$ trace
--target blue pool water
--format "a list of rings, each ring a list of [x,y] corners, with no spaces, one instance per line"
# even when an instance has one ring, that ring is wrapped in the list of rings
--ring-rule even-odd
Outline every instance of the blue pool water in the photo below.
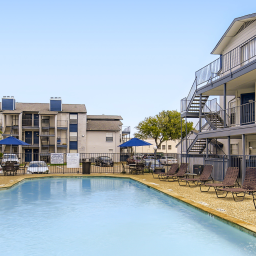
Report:
[[[26,181],[9,190],[0,191],[0,255],[16,256],[59,255],[114,256],[138,255],[142,256],[161,255],[205,255],[209,256],[224,255],[256,255],[256,238],[176,200],[134,181],[127,179],[105,178],[49,178]]]

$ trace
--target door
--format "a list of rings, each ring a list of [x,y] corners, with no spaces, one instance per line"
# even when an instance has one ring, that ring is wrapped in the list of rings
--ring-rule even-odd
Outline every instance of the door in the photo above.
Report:
[[[39,126],[39,115],[38,114],[34,114],[34,126],[37,127]]]
[[[241,125],[253,123],[255,122],[255,93],[249,93],[245,94],[241,94],[241,100],[240,115]]]
[[[32,149],[25,149],[25,162],[31,162],[32,160]]]
[[[34,145],[38,145],[39,143],[39,132],[34,132]]]
[[[29,144],[32,144],[32,131],[25,131],[25,142]]]
[[[34,149],[33,152],[33,161],[39,161],[39,149]]]

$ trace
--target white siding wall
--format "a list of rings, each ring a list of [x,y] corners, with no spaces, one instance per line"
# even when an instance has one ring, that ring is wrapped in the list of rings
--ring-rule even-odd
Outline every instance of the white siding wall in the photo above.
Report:
[[[250,25],[249,26],[234,37],[233,37],[229,43],[225,48],[222,53],[223,55],[233,49],[237,47],[247,40],[251,38],[252,36],[256,35],[256,21]]]

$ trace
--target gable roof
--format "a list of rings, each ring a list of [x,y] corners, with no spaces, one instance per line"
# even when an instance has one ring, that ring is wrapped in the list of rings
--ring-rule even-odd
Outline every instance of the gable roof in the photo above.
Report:
[[[122,120],[124,119],[120,116],[116,115],[87,115],[87,120]]]
[[[87,123],[87,131],[120,131],[121,129],[122,122],[120,121],[115,121],[97,120],[88,120]]]
[[[33,112],[39,112],[39,114],[57,114],[58,112],[49,110],[49,103],[20,103],[18,102],[14,105],[16,105],[16,109],[14,110],[5,110],[2,112],[10,114],[20,113],[24,111]],[[84,104],[62,104],[62,111],[59,112],[62,113],[60,112],[76,113],[87,113],[86,108]]]
[[[252,14],[246,15],[241,17],[235,18],[228,28],[219,41],[212,51],[211,54],[221,54],[223,50],[234,36],[235,36],[241,27],[247,22],[254,20],[256,20],[256,13],[254,13]]]

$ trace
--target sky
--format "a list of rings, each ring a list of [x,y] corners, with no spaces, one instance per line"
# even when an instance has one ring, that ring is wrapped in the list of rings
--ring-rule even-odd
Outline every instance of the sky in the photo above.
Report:
[[[187,96],[194,80],[196,71],[219,57],[210,53],[235,17],[256,13],[256,1],[247,0],[245,5],[236,0],[196,1],[149,0],[95,0],[91,1],[83,0],[7,0],[0,2],[0,76],[1,96],[14,96],[17,102],[39,102],[48,103],[51,97],[61,97],[64,104],[85,104],[88,115],[121,115],[123,119],[123,126],[131,126],[132,134],[136,131],[135,126],[147,117],[156,115],[163,110],[180,110],[180,100]]]

